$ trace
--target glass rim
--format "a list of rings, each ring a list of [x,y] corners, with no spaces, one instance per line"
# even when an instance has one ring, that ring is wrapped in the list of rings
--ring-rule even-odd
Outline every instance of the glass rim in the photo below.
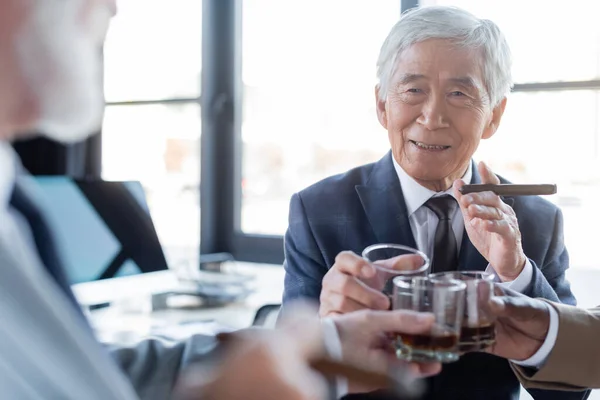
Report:
[[[391,274],[404,273],[407,275],[419,274],[430,268],[430,261],[426,254],[417,249],[408,246],[390,243],[379,243],[368,246],[362,251],[361,256],[370,263],[377,269]],[[414,270],[397,270],[377,264],[377,261],[371,261],[367,256],[368,252],[375,250],[385,249],[388,248],[407,251],[420,256],[424,261],[423,265]]]
[[[431,279],[428,277],[397,276],[393,278],[393,282],[394,286],[404,289],[415,289],[415,280],[419,279],[433,283],[437,282],[442,283],[446,283],[451,284],[442,288],[438,286],[437,288],[440,288],[445,290],[454,292],[458,291],[465,290],[467,286],[465,282],[460,280],[454,279],[439,280]],[[424,287],[422,288],[416,288],[416,290],[422,291],[431,290],[436,287]]]
[[[483,271],[462,271],[449,271],[433,273],[428,275],[430,279],[439,281],[443,279],[443,278],[463,281],[463,279],[460,279],[460,275],[467,276],[478,276],[471,279],[464,279],[467,281],[480,281],[493,282],[496,276],[495,274]],[[453,278],[446,278],[451,276]]]

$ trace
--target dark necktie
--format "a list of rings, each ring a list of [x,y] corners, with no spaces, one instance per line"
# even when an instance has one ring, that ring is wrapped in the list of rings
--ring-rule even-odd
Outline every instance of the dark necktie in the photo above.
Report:
[[[427,207],[435,213],[439,220],[435,234],[434,243],[434,250],[431,271],[435,273],[440,272],[452,271],[456,270],[458,260],[457,241],[452,226],[452,217],[458,205],[454,197],[447,195],[438,197],[434,197],[428,200],[425,205]]]
[[[56,250],[56,246],[53,235],[42,214],[35,203],[32,195],[27,193],[27,187],[16,183],[10,202],[10,205],[23,216],[30,227],[39,256],[44,266],[49,273],[79,312],[80,309],[71,289],[65,274],[62,268],[62,263]]]

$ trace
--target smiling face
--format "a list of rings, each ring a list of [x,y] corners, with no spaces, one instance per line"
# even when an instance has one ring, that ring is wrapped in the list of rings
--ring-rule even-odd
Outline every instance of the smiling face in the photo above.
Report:
[[[395,71],[388,85],[389,89],[385,99],[377,99],[377,112],[380,123],[387,130],[394,158],[407,173],[422,185],[436,191],[448,190],[454,180],[460,178],[465,172],[481,138],[487,139],[496,132],[506,105],[506,98],[495,107],[491,106],[483,76],[479,51],[458,47],[448,40],[430,39],[413,45],[401,53]]]

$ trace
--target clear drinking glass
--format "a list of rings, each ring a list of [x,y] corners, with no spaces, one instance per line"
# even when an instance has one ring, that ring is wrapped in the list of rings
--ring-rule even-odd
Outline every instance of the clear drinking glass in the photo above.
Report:
[[[369,261],[374,265],[376,273],[372,278],[362,280],[369,286],[378,290],[391,297],[393,292],[393,279],[398,276],[425,276],[429,270],[430,260],[425,254],[418,250],[404,245],[383,243],[385,244],[376,244],[366,247],[362,253],[362,257]]]
[[[461,330],[459,341],[459,351],[462,353],[481,350],[495,343],[495,334],[494,319],[487,310],[487,305],[493,295],[493,282],[496,275],[480,271],[454,271],[432,274],[428,276],[434,280],[459,280],[465,283],[466,287],[464,299],[464,314],[462,319]]]
[[[464,300],[466,284],[459,280],[446,279],[434,280],[426,277],[397,276],[393,281],[394,286],[393,305],[393,310],[408,310],[432,313],[436,319],[430,332],[418,335],[397,333],[394,338],[397,357],[406,361],[425,362],[452,362],[458,360],[459,354],[458,344],[463,314]]]

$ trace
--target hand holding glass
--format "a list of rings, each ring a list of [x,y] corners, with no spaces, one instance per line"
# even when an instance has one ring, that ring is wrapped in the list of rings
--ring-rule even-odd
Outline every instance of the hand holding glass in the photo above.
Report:
[[[466,284],[459,280],[444,279],[440,280],[433,280],[427,277],[397,276],[394,280],[393,309],[433,313],[435,321],[432,330],[428,335],[417,335],[397,334],[395,339],[396,353],[397,357],[406,361],[421,362],[452,362],[458,360],[459,356],[458,344],[463,312]]]
[[[391,298],[393,291],[393,279],[398,276],[425,276],[429,269],[430,261],[426,255],[418,250],[407,246],[396,244],[389,244],[385,243],[372,245],[364,249],[361,256],[374,265],[375,273],[373,277],[367,279],[363,279],[363,282],[372,288],[382,292]]]

